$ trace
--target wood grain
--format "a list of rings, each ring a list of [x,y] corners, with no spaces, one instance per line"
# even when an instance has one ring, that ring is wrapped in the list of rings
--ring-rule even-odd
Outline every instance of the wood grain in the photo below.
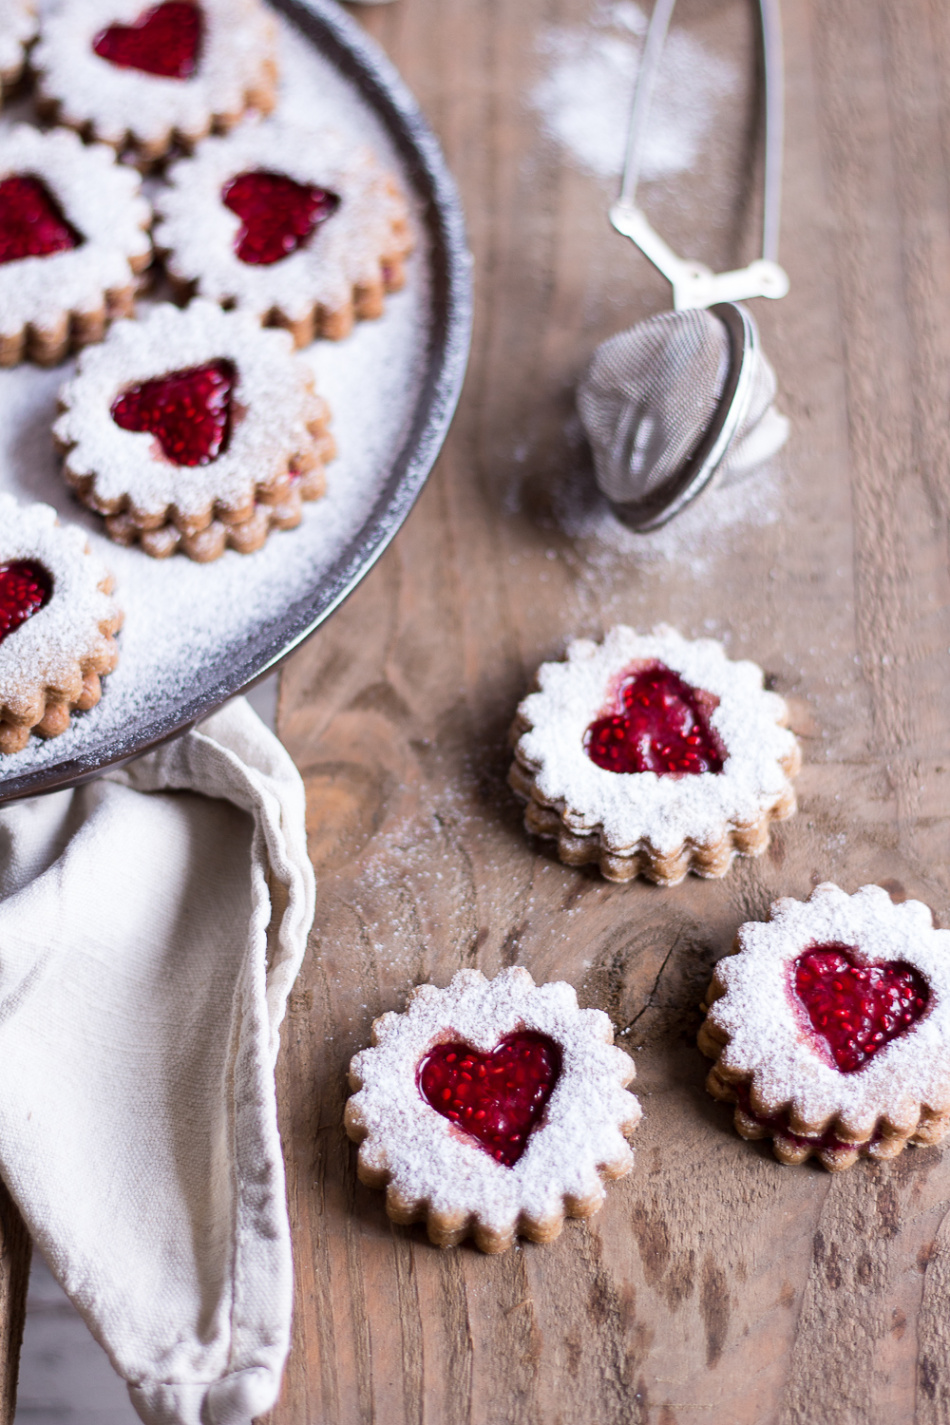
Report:
[[[0,1425],[13,1425],[15,1415],[20,1352],[23,1336],[31,1254],[31,1244],[25,1225],[5,1186],[0,1182]]]
[[[828,878],[851,890],[871,879],[928,902],[950,924],[950,580],[947,567],[950,500],[950,9],[940,0],[789,0],[784,9],[790,99],[783,256],[793,280],[790,297],[755,309],[795,432],[780,469],[743,490],[713,491],[670,532],[637,544],[598,514],[572,408],[573,387],[597,341],[669,302],[661,280],[605,223],[610,187],[581,171],[544,133],[526,97],[550,60],[538,48],[554,30],[607,34],[587,0],[404,0],[363,17],[420,96],[462,187],[477,266],[477,334],[463,403],[439,466],[403,533],[364,585],[285,670],[279,726],[307,781],[310,845],[320,881],[317,926],[284,1032],[278,1086],[296,1250],[295,1342],[282,1398],[269,1425],[687,1425],[901,1425],[950,1421],[950,1173],[943,1150],[921,1150],[832,1179],[815,1168],[788,1169],[730,1132],[728,1111],[707,1099],[694,1038],[702,990],[740,922]],[[634,1170],[590,1224],[569,1223],[559,1241],[487,1260],[468,1247],[443,1253],[385,1219],[381,1196],[360,1186],[341,1126],[347,1062],[382,1011],[402,1008],[412,985],[475,964],[489,974],[512,962],[577,986],[582,1002],[606,1008],[636,1063],[644,1113]],[[777,831],[770,853],[716,883],[619,887],[560,865],[525,835],[506,783],[506,727],[535,667],[574,634],[598,635],[619,617],[644,627],[665,618],[690,634],[712,633],[761,664],[792,705],[806,752],[798,816]],[[675,246],[722,266],[754,251],[754,88],[741,82],[719,105],[716,138],[686,183],[653,186],[650,208]],[[681,0],[676,22],[741,75],[751,73],[755,39],[747,0]]]

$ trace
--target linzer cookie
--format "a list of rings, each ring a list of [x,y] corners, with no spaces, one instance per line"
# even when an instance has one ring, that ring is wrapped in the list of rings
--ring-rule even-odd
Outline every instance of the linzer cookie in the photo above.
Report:
[[[159,559],[180,550],[200,563],[218,558],[228,546],[244,554],[261,548],[271,529],[287,529],[301,523],[303,500],[317,499],[324,491],[323,462],[334,454],[326,404],[316,392],[310,365],[295,355],[289,333],[263,330],[251,315],[225,311],[210,302],[196,301],[184,312],[167,303],[156,307],[141,321],[117,323],[102,346],[84,353],[76,376],[63,387],[54,435],[65,458],[65,476],[84,503],[104,516],[108,535],[121,544],[139,543],[147,553]]]
[[[288,327],[299,347],[317,336],[341,338],[351,330],[355,319],[381,316],[385,294],[404,285],[404,261],[412,246],[407,204],[394,178],[381,167],[372,152],[328,130],[311,131],[273,120],[247,123],[225,138],[207,140],[193,157],[175,164],[159,201],[156,239],[173,283],[184,293],[195,291],[218,302],[254,313],[262,321]]]
[[[214,129],[223,131],[233,126],[251,105],[266,113],[275,103],[277,71],[275,21],[259,0],[169,0],[150,6],[142,0],[71,0],[45,17],[32,65],[38,70],[40,105],[64,124],[148,163],[162,158],[175,144],[189,148]]]
[[[37,32],[38,24],[34,0],[0,0],[0,97],[5,97],[8,90],[16,85],[24,70],[27,51]]]
[[[534,690],[520,705],[512,734],[516,753],[508,781],[526,804],[525,823],[528,831],[557,840],[559,857],[570,866],[596,862],[607,879],[624,882],[639,874],[666,886],[679,882],[690,871],[705,877],[724,876],[735,854],[758,855],[768,846],[771,821],[791,816],[796,804],[790,779],[801,767],[796,737],[785,727],[787,708],[780,696],[763,689],[763,673],[754,663],[729,661],[720,645],[710,640],[689,641],[667,626],[645,636],[617,625],[599,645],[585,639],[570,643],[565,660],[541,665]]]
[[[19,506],[11,496],[0,494],[0,754],[13,754],[25,748],[32,732],[47,738],[60,735],[68,728],[72,713],[92,709],[101,697],[101,678],[113,670],[119,657],[115,636],[123,616],[111,595],[114,581],[103,563],[90,552],[83,532],[59,525],[54,509],[44,505]]]
[[[539,1242],[558,1236],[566,1216],[587,1217],[604,1202],[604,1181],[625,1176],[634,1158],[626,1140],[642,1117],[638,1100],[625,1089],[635,1075],[631,1059],[614,1045],[609,1019],[602,1011],[579,1008],[574,990],[564,982],[536,986],[526,970],[515,966],[489,981],[476,970],[459,971],[445,990],[426,983],[414,991],[405,1014],[388,1013],[373,1024],[373,1046],[351,1060],[345,1124],[349,1136],[360,1144],[357,1173],[366,1185],[386,1189],[386,1212],[395,1223],[426,1222],[430,1239],[439,1246],[452,1246],[471,1234],[483,1252],[505,1251],[518,1233]]]
[[[0,365],[11,366],[26,357],[44,364],[56,364],[72,349],[101,340],[109,321],[132,310],[138,275],[152,258],[148,229],[152,210],[141,195],[139,175],[117,164],[112,150],[100,145],[86,146],[70,131],[43,133],[27,125],[18,125],[0,135]]]
[[[831,1172],[851,1167],[859,1157],[886,1159],[898,1156],[907,1144],[936,1144],[950,1128],[950,931],[934,929],[930,910],[917,900],[895,905],[882,887],[865,886],[852,896],[826,882],[805,903],[785,898],[773,904],[768,923],[749,922],[740,928],[732,955],[719,962],[707,994],[708,1011],[698,1039],[701,1050],[715,1061],[706,1083],[713,1097],[735,1105],[735,1129],[747,1139],[772,1138],[774,1153],[783,1163],[798,1164],[815,1155]]]

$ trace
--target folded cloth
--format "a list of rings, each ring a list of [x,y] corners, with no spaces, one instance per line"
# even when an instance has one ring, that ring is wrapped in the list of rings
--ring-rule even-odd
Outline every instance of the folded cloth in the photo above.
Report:
[[[50,1267],[127,1383],[135,1410],[150,1425],[239,1425],[276,1401],[288,1347],[292,1292],[291,1253],[273,1074],[280,1024],[314,913],[314,884],[306,849],[303,786],[288,755],[245,702],[228,705],[188,735],[93,783],[0,809],[0,1171]]]

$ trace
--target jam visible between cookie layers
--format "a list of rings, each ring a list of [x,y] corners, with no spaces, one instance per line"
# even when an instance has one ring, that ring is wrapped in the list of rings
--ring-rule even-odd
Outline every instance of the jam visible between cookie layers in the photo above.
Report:
[[[335,213],[340,203],[339,195],[315,185],[302,184],[280,173],[259,170],[240,173],[225,186],[221,195],[223,204],[241,218],[243,225],[235,240],[235,253],[247,265],[272,265],[284,259],[303,245],[316,228]]]
[[[616,711],[606,712],[588,727],[585,737],[585,752],[597,766],[615,773],[653,773],[677,776],[721,772],[728,753],[709,720],[718,700],[712,695],[690,686],[675,672],[658,660],[622,677],[614,704]]]
[[[202,366],[174,372],[129,388],[118,397],[111,408],[112,419],[124,430],[151,433],[156,437],[166,458],[179,466],[203,466],[212,462],[225,450],[230,431],[231,399],[236,377],[234,366],[228,360],[218,360]]]
[[[546,1035],[523,1030],[504,1037],[492,1052],[483,1054],[460,1042],[437,1044],[419,1065],[417,1081],[421,1094],[434,1109],[472,1137],[499,1163],[511,1168],[524,1153],[530,1133],[541,1118],[560,1074],[562,1058],[559,1046]]]
[[[41,257],[70,250],[80,245],[83,239],[66,219],[59,204],[42,181],[33,175],[11,175],[0,182],[0,264],[31,257]]]
[[[794,990],[816,1035],[826,1044],[836,1067],[843,1073],[852,1073],[864,1067],[878,1050],[908,1031],[926,1012],[930,990],[921,974],[906,962],[885,962],[866,966],[855,963],[856,948],[836,942],[809,947],[794,963],[792,978]]]
[[[745,1116],[774,1136],[780,1136],[801,1147],[808,1146],[817,1151],[852,1151],[861,1145],[839,1138],[830,1128],[820,1135],[806,1135],[795,1133],[790,1129],[786,1113],[771,1116],[761,1115],[751,1109],[748,1085],[739,1084],[734,1086],[737,1101]],[[870,1141],[873,1145],[881,1140],[880,1131],[876,1129]]]
[[[145,11],[131,25],[115,24],[100,32],[93,41],[94,53],[119,67],[137,70],[160,77],[182,80],[192,77],[197,70],[203,31],[203,15],[198,5],[186,0],[168,0]]]
[[[47,604],[52,596],[53,582],[49,572],[37,561],[21,560],[0,565],[0,644],[30,618]]]

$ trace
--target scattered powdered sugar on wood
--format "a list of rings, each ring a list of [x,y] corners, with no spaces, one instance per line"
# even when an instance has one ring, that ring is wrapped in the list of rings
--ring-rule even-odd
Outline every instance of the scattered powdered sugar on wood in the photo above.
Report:
[[[629,116],[647,20],[641,9],[629,0],[597,9],[587,27],[555,27],[543,33],[537,46],[546,72],[530,91],[529,100],[540,116],[545,132],[572,156],[581,167],[601,178],[613,178],[622,170]],[[642,177],[647,180],[665,178],[691,169],[699,160],[719,102],[735,89],[735,74],[731,65],[706,51],[691,35],[675,28],[669,34],[662,56],[652,114],[644,147]]]
[[[389,297],[383,318],[361,323],[344,342],[318,342],[300,354],[315,369],[317,390],[328,402],[339,455],[328,469],[326,496],[305,508],[300,528],[273,533],[264,548],[251,556],[229,551],[212,565],[199,565],[178,556],[160,563],[137,549],[119,548],[103,535],[101,518],[81,508],[67,489],[51,437],[59,388],[76,370],[73,362],[49,371],[26,366],[0,372],[0,488],[23,502],[39,500],[54,506],[63,520],[81,526],[115,573],[118,597],[126,612],[119,665],[108,681],[102,703],[89,715],[75,717],[69,731],[48,744],[35,740],[23,753],[0,759],[0,781],[107,744],[120,750],[153,718],[173,715],[195,690],[207,664],[224,667],[268,624],[276,620],[330,569],[369,516],[408,432],[425,375],[430,307],[427,259],[421,222],[412,212],[416,251],[409,261],[406,289]],[[353,88],[285,22],[281,21],[281,114],[310,127],[329,125],[374,150],[382,163],[396,172],[407,194],[413,191],[399,158],[381,125]]]
[[[687,563],[697,578],[710,574],[713,565],[727,555],[746,529],[772,526],[780,518],[784,465],[780,456],[754,470],[720,480],[715,478],[696,500],[667,525],[646,534],[634,531],[617,517],[596,484],[590,458],[576,460],[573,468],[552,488],[552,511],[563,532],[582,544],[589,578],[599,573],[608,578],[619,563],[628,568],[630,561],[645,564]],[[569,444],[577,450],[584,439],[578,420],[568,432]]]

